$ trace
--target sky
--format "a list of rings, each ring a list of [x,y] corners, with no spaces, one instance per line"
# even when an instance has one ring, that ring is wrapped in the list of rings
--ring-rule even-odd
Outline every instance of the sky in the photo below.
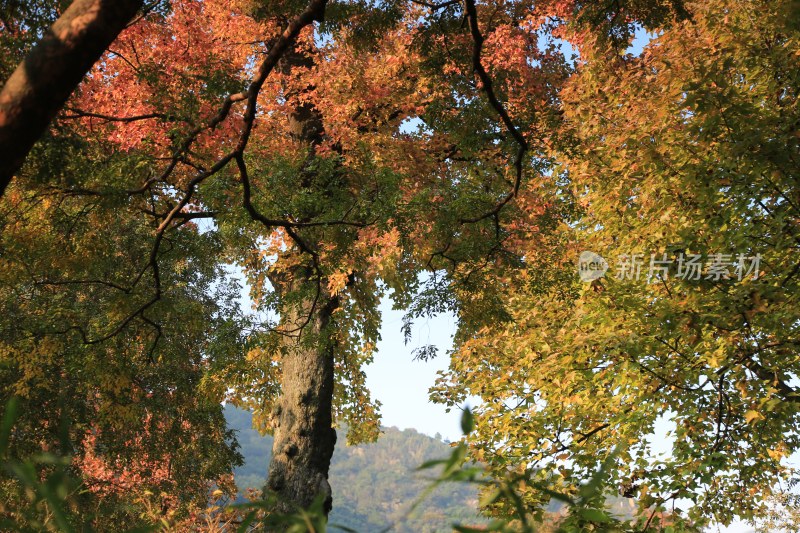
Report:
[[[442,315],[429,319],[420,319],[414,325],[410,342],[406,345],[401,331],[403,312],[392,310],[389,302],[384,300],[381,305],[383,320],[380,340],[374,362],[366,367],[367,384],[374,397],[382,403],[383,426],[396,426],[401,429],[413,428],[431,436],[439,433],[443,439],[457,440],[461,437],[460,424],[461,411],[456,409],[447,414],[445,406],[429,403],[427,390],[434,385],[438,371],[446,369],[449,362],[448,350],[452,347],[452,337],[456,330],[457,321],[454,315]],[[439,356],[429,361],[413,361],[412,350],[427,345],[436,345],[439,349]]]

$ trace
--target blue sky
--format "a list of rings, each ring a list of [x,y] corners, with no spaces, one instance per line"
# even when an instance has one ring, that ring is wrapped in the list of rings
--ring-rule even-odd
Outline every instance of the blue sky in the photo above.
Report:
[[[383,425],[396,426],[402,429],[412,428],[432,436],[438,433],[444,438],[451,440],[460,439],[460,411],[456,409],[446,414],[445,407],[428,401],[428,390],[435,382],[437,371],[447,368],[449,361],[448,351],[452,345],[452,338],[458,324],[454,315],[443,315],[428,319],[420,319],[414,325],[410,342],[406,345],[401,331],[403,311],[393,311],[388,301],[384,300],[381,305],[383,320],[381,331],[381,340],[378,344],[374,362],[366,367],[367,384],[372,394],[382,405]],[[436,345],[439,349],[439,356],[426,362],[413,360],[412,350],[425,345]]]

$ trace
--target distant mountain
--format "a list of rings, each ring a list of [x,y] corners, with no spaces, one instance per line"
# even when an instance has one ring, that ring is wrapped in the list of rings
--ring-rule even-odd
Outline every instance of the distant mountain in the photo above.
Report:
[[[446,484],[433,491],[411,515],[407,515],[409,508],[430,484],[431,472],[418,473],[414,470],[427,460],[448,458],[452,450],[448,444],[410,429],[402,431],[392,427],[383,429],[383,433],[376,443],[351,447],[344,446],[345,438],[341,431],[331,465],[330,480],[333,492],[333,509],[329,522],[333,525],[338,524],[365,533],[377,532],[393,524],[392,531],[400,533],[429,533],[450,531],[453,523],[478,525],[486,522],[477,515],[478,499],[476,486]],[[225,414],[230,427],[236,431],[246,464],[235,471],[236,483],[240,489],[263,487],[272,446],[272,437],[260,435],[251,427],[251,413],[226,405]]]

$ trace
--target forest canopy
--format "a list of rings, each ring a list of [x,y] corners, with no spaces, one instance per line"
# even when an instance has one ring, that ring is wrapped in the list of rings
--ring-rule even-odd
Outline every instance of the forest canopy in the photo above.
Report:
[[[689,531],[735,519],[792,523],[800,396],[800,233],[800,69],[800,5],[796,0],[579,2],[575,0],[330,1],[222,0],[74,1],[3,2],[0,11],[0,394],[5,411],[0,446],[3,458],[35,469],[27,478],[12,468],[0,478],[0,518],[28,530],[153,524],[180,530],[208,527],[210,494],[236,495],[232,472],[242,459],[223,414],[223,403],[249,409],[257,430],[274,435],[267,483],[261,496],[274,495],[277,514],[317,505],[324,517],[337,503],[327,479],[334,447],[380,439],[380,411],[364,381],[379,338],[381,299],[406,312],[406,330],[417,318],[451,312],[459,318],[454,350],[444,356],[424,347],[417,357],[449,357],[450,365],[431,390],[431,399],[456,409],[469,397],[479,397],[458,462],[478,461],[500,488],[514,475],[513,491],[485,499],[484,511],[512,530],[541,519],[554,496],[586,500],[589,485],[599,499],[632,498],[638,511],[616,529]],[[58,471],[74,481],[61,516],[53,500],[25,487]],[[585,510],[573,527],[611,530],[609,516]],[[339,426],[347,426],[346,443],[336,441]],[[631,49],[637,34],[648,42]]]

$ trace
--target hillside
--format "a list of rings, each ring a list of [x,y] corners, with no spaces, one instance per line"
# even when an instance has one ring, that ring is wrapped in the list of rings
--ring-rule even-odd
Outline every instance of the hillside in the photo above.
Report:
[[[430,483],[430,473],[419,473],[414,470],[426,460],[449,457],[451,450],[448,444],[410,429],[402,431],[394,427],[383,429],[383,435],[376,443],[351,447],[344,446],[344,435],[340,433],[337,447],[332,459],[330,479],[333,490],[334,504],[329,523],[345,526],[363,533],[372,533],[394,524],[392,531],[402,533],[421,533],[449,531],[451,523],[474,524],[482,521],[477,515],[477,491],[474,487],[450,484],[437,488],[410,516],[405,516],[410,506]],[[231,428],[236,430],[245,464],[235,471],[237,485],[243,490],[249,487],[259,488],[263,486],[272,444],[272,437],[260,435],[251,427],[251,413],[228,406],[224,412]]]

